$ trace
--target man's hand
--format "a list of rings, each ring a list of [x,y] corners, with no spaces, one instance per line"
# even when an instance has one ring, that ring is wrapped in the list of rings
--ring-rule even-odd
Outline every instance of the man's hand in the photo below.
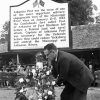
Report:
[[[58,86],[62,86],[63,84],[63,79],[59,77],[58,78],[56,82],[56,83]]]

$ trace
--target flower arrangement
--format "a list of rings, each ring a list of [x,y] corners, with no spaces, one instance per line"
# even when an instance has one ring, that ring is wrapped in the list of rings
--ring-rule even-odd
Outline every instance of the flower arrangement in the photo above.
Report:
[[[43,62],[37,60],[36,65],[34,66],[32,66],[32,70],[31,71],[32,75],[31,76],[33,77],[29,78],[28,77],[22,78],[21,77],[17,83],[18,85],[18,83],[21,84],[16,86],[20,87],[19,91],[17,87],[17,89],[19,92],[20,93],[24,95],[28,100],[55,100],[55,92],[54,88],[56,84],[56,80],[55,79],[52,75],[52,67],[48,67],[48,66],[43,64]],[[30,90],[32,90],[30,95],[28,94]],[[38,57],[39,59],[41,58],[39,57]],[[30,76],[29,74],[28,76]],[[30,85],[31,84],[33,85]]]

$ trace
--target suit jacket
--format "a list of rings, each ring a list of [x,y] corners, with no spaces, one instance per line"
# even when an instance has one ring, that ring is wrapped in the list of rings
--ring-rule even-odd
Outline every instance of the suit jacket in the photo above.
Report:
[[[69,53],[63,51],[59,51],[58,53],[57,64],[53,63],[53,74],[56,78],[58,74],[59,75],[59,79],[64,80],[62,81],[66,84],[65,85],[68,83],[69,83],[76,88],[84,92],[86,92],[88,88],[91,84],[94,79],[89,69],[88,68],[80,59],[73,55]]]

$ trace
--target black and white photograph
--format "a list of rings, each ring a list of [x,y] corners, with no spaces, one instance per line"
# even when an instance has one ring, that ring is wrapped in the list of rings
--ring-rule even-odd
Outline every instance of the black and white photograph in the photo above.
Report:
[[[2,0],[0,4],[0,63],[0,100],[100,100],[100,41],[100,0]]]

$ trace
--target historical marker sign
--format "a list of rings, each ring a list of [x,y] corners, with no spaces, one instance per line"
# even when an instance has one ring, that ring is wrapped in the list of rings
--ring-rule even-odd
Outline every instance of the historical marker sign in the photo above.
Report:
[[[52,43],[56,44],[58,48],[64,48],[69,47],[69,30],[68,13],[68,3],[58,3],[51,0],[28,0],[23,3],[19,5],[13,6],[10,7],[10,18],[11,26],[10,43],[10,48],[11,50],[32,49],[40,49],[44,47],[47,43]]]

